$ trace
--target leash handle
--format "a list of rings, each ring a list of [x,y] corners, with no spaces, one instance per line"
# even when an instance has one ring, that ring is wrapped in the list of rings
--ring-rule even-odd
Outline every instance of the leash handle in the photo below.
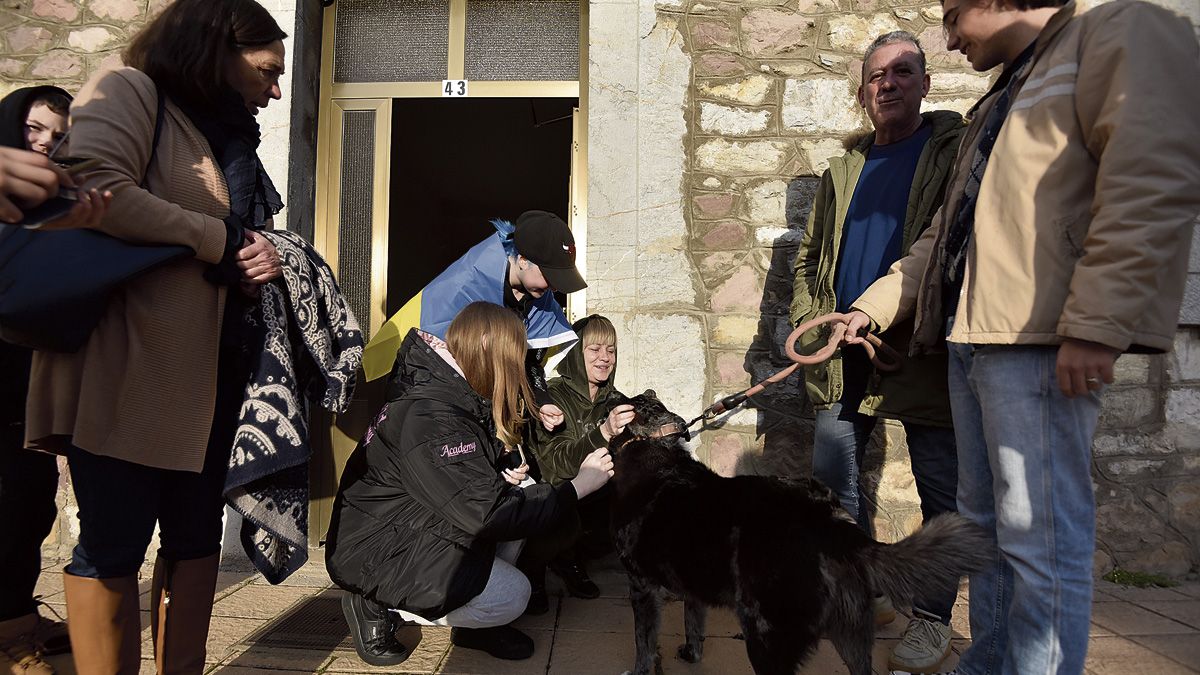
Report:
[[[784,351],[793,364],[740,393],[725,397],[705,409],[702,414],[687,424],[686,429],[698,422],[710,420],[741,405],[752,396],[764,390],[767,385],[784,380],[801,365],[814,365],[829,360],[837,349],[845,345],[847,327],[845,313],[830,313],[810,320],[797,326],[787,338]],[[898,352],[885,343],[877,336],[867,333],[863,346],[870,360],[880,371],[893,372],[899,369],[902,357]],[[798,354],[794,345],[804,333],[820,325],[837,322],[825,346],[810,355]]]
[[[836,350],[845,345],[847,327],[845,313],[831,313],[810,320],[799,325],[788,337],[785,343],[785,352],[790,360],[800,365],[814,365],[829,360]],[[863,346],[871,362],[880,370],[887,372],[893,372],[899,369],[902,356],[878,337],[869,333],[865,337],[866,341]],[[794,348],[795,342],[806,332],[820,325],[837,321],[825,346],[810,355],[800,355]],[[886,360],[880,358],[879,354],[886,356]]]

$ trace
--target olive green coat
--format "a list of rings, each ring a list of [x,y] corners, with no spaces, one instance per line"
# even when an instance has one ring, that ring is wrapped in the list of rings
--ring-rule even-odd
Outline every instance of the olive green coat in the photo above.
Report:
[[[832,159],[822,178],[795,264],[794,292],[790,315],[792,326],[836,309],[834,279],[843,237],[843,227],[848,208],[875,134],[871,132],[854,144],[845,155]],[[900,370],[894,373],[872,372],[859,413],[923,424],[949,426],[951,422],[947,386],[947,365],[945,353],[906,358]],[[902,249],[905,253],[928,227],[936,211],[941,206],[947,181],[965,127],[961,115],[950,111],[933,111],[922,115],[933,125],[932,134],[920,156],[910,192],[903,232]],[[827,363],[805,367],[806,391],[815,408],[826,408],[841,398],[843,391],[841,354],[839,350]],[[911,320],[894,325],[880,337],[901,353],[907,353],[912,331]],[[802,335],[798,350],[809,354],[824,345],[828,332],[827,324]]]
[[[527,442],[536,457],[544,480],[554,485],[570,480],[576,475],[583,459],[594,450],[608,445],[599,428],[611,408],[625,397],[614,388],[616,366],[615,362],[606,382],[600,385],[594,402],[589,396],[588,382],[583,360],[584,346],[580,343],[571,348],[558,368],[559,376],[549,380],[548,387],[550,399],[564,411],[564,423],[553,432],[547,432],[541,424],[530,424]]]

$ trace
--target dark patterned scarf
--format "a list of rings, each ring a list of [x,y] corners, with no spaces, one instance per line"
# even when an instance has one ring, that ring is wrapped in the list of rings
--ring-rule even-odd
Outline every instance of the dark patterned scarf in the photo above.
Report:
[[[981,100],[985,100],[994,92],[999,91],[995,105],[991,108],[979,134],[979,141],[972,159],[961,199],[955,217],[950,223],[945,242],[945,264],[943,268],[943,297],[944,315],[949,316],[955,314],[965,273],[966,259],[974,224],[974,216],[979,190],[995,143],[1007,117],[1011,103],[1019,88],[1018,84],[1023,79],[1017,75],[1030,61],[1035,45],[1031,44],[1000,76],[990,92]]]
[[[231,213],[237,216],[245,227],[260,231],[268,220],[282,209],[283,205],[281,198],[257,155],[260,139],[260,129],[254,117],[245,106],[241,96],[231,89],[225,89],[218,101],[215,110],[205,111],[192,107],[183,107],[189,118],[205,137],[224,176],[228,187]]]

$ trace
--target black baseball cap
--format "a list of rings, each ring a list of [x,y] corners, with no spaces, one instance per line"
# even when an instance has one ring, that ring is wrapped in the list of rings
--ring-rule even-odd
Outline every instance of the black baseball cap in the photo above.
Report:
[[[522,213],[515,221],[514,243],[518,253],[539,267],[544,277],[555,290],[565,293],[572,293],[587,287],[586,283],[575,267],[576,249],[572,233],[562,219],[550,212],[533,210]]]

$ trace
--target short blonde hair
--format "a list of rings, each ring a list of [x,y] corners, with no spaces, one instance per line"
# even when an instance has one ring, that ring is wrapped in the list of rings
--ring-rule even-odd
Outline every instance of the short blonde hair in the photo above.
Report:
[[[497,437],[508,446],[515,446],[520,442],[524,408],[531,407],[531,415],[537,415],[532,394],[524,371],[527,343],[525,327],[515,313],[501,306],[485,302],[473,302],[460,311],[447,329],[446,340],[450,352],[462,370],[465,378],[474,391],[491,402]]]
[[[615,347],[617,340],[615,328],[611,321],[601,315],[591,315],[578,322],[583,325],[579,331],[580,344],[585,347],[594,344],[606,345]]]

